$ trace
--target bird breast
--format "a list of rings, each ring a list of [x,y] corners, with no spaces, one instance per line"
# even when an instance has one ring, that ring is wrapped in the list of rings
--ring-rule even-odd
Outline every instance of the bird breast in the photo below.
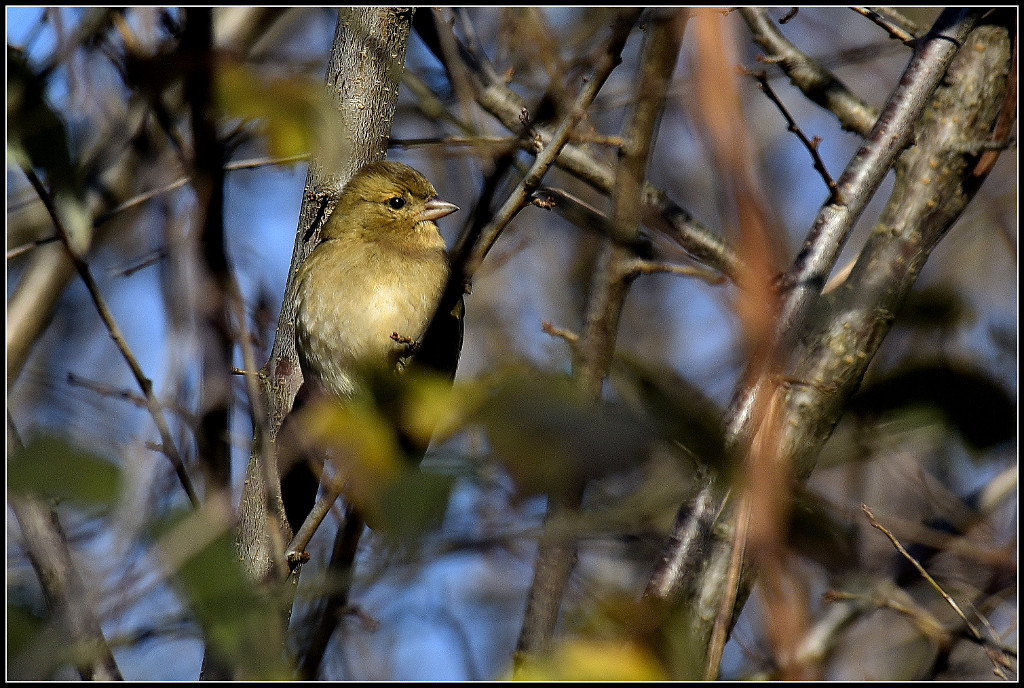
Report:
[[[327,391],[340,398],[351,396],[354,387],[353,376],[356,369],[366,366],[395,366],[408,349],[408,344],[394,338],[416,341],[422,336],[434,313],[448,277],[448,265],[443,250],[396,251],[391,247],[330,241],[317,247],[300,269],[298,289],[296,343],[304,375],[315,377]]]

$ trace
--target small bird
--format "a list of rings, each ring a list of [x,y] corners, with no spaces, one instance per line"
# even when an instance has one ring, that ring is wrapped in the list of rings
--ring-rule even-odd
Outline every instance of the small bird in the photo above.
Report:
[[[439,319],[440,326],[422,349],[419,344],[437,310],[451,271],[448,255],[435,221],[458,210],[458,206],[440,199],[433,185],[418,171],[400,162],[374,162],[361,167],[347,183],[321,232],[321,240],[299,268],[296,277],[296,347],[304,381],[299,403],[325,396],[343,402],[357,393],[365,373],[403,370],[409,359],[454,377],[462,342],[462,301]],[[294,532],[311,509],[319,481],[303,460],[284,470],[282,490],[289,522]]]

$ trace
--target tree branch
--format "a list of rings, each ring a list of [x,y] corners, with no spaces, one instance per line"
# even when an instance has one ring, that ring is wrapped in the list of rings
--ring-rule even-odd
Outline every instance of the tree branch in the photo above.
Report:
[[[786,38],[774,24],[764,8],[747,7],[739,11],[751,32],[754,40],[767,53],[765,61],[779,64],[792,83],[812,101],[834,114],[838,118],[842,128],[865,136],[869,134],[878,117],[877,110],[863,101],[825,67],[804,53]]]
[[[196,437],[199,461],[205,470],[209,489],[227,490],[230,482],[230,465],[229,426],[231,393],[230,368],[232,360],[233,344],[228,318],[227,292],[232,279],[225,246],[224,227],[224,146],[218,135],[212,113],[214,64],[212,55],[213,41],[212,12],[209,8],[190,8],[185,10],[185,26],[182,37],[181,52],[189,67],[185,72],[184,88],[191,118],[193,186],[197,197],[197,222],[199,245],[200,278],[208,282],[200,306],[198,340],[201,356],[200,420]]]
[[[346,180],[363,164],[384,157],[394,114],[409,28],[409,11],[392,8],[353,8],[340,10],[324,88],[340,114],[342,139],[329,141],[334,150],[318,150],[310,162],[277,332],[270,358],[258,374],[266,398],[268,441],[272,447],[283,419],[289,410],[302,381],[294,341],[295,304],[293,279],[296,268],[314,247],[320,230]],[[247,572],[255,580],[289,575],[284,556],[286,526],[276,462],[251,455],[240,505],[239,546]]]
[[[30,496],[9,494],[8,500],[22,533],[21,543],[35,571],[48,606],[52,613],[66,624],[74,646],[71,654],[82,680],[118,681],[124,680],[103,633],[99,620],[89,605],[89,596],[72,558],[67,538],[55,509]],[[7,419],[7,443],[8,453],[24,448],[9,413]]]
[[[82,279],[108,332],[130,369],[146,399],[148,409],[160,434],[163,453],[169,458],[182,485],[193,507],[199,506],[199,500],[190,478],[174,443],[161,405],[153,393],[152,381],[147,378],[123,336],[94,279],[88,264],[75,252],[66,228],[57,213],[49,193],[31,168],[23,167],[23,171],[40,196],[50,215],[72,264]]]
[[[699,261],[732,277],[740,273],[742,269],[734,252],[721,237],[702,225],[691,214],[668,197],[667,193],[646,182],[643,191],[642,222],[661,231]],[[463,52],[459,54],[473,72],[478,82],[477,103],[511,131],[522,134],[519,145],[523,150],[536,154],[541,147],[549,145],[556,134],[549,125],[533,123],[524,126],[522,118],[524,112],[529,112],[526,102],[495,75]],[[595,157],[585,147],[574,144],[571,140],[562,147],[554,164],[606,195],[612,195],[615,182],[615,172],[612,166]]]
[[[1007,86],[1011,50],[1005,28],[984,25],[970,35],[971,50],[959,51],[954,62],[948,54],[969,38],[965,28],[978,20],[977,13],[947,10],[913,62],[887,108],[910,108],[921,113],[912,130],[916,145],[903,153],[897,166],[897,182],[885,211],[846,281],[828,298],[808,300],[804,308],[814,308],[820,317],[813,332],[804,332],[792,355],[793,364],[785,379],[799,381],[779,388],[775,402],[785,407],[777,441],[780,461],[789,466],[794,480],[805,480],[813,468],[817,455],[842,413],[845,401],[857,387],[928,255],[963,210],[980,183],[969,175],[974,158],[964,153],[963,141],[987,139],[995,124]],[[700,608],[725,594],[720,577],[701,574],[720,569],[733,553],[729,542],[716,539],[704,551],[704,569],[683,571],[654,590],[660,598],[679,593]],[[869,160],[885,159],[882,151],[862,150],[864,158],[856,159],[839,183],[862,193],[878,172],[858,169]],[[730,440],[736,447],[744,436],[741,416],[734,414],[729,424]],[[933,91],[914,81],[934,82],[943,76],[935,62],[952,62],[942,86]],[[891,145],[895,131],[870,136],[868,146]],[[740,584],[737,612],[753,579],[745,573]],[[691,554],[670,548],[664,558],[672,560],[687,559]],[[723,512],[722,521],[732,523],[737,513],[734,505]],[[833,209],[824,208],[818,222],[832,223]],[[909,126],[903,111],[890,114],[890,120]],[[916,103],[923,91],[933,93],[924,108]],[[708,632],[698,620],[693,637],[706,637]],[[768,378],[759,382],[769,389]]]
[[[870,134],[837,181],[836,199],[821,208],[798,255],[783,280],[784,298],[776,327],[776,345],[782,350],[798,335],[809,311],[815,302],[855,222],[899,154],[911,139],[914,125],[954,56],[984,11],[977,9],[946,9],[913,57]],[[740,444],[751,434],[754,408],[767,380],[762,378],[745,388],[731,406],[729,412],[730,432]]]
[[[620,156],[613,193],[612,235],[636,241],[639,235],[638,216],[650,153],[681,42],[686,15],[659,11],[649,19],[640,61],[642,71],[637,80],[634,107],[623,128]],[[577,557],[577,543],[571,535],[553,533],[551,526],[565,514],[579,508],[585,485],[566,485],[561,497],[549,496],[544,533],[540,539],[534,578],[531,587],[516,652],[517,665],[546,651],[554,634],[562,598]],[[574,374],[578,384],[591,399],[599,399],[613,354],[619,319],[629,285],[637,274],[631,269],[634,255],[630,246],[607,239],[595,270],[583,335],[574,348],[579,354],[574,361]],[[605,58],[611,57],[617,63],[627,31]],[[631,27],[636,17],[630,16],[621,26]]]

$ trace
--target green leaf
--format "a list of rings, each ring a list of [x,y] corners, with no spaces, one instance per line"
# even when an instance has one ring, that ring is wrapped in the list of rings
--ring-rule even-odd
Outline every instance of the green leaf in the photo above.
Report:
[[[42,436],[34,439],[23,449],[14,453],[8,462],[8,489],[13,493],[37,496],[46,499],[69,500],[88,505],[110,505],[118,496],[120,485],[120,470],[108,460],[61,438],[49,436]]]
[[[42,618],[24,606],[10,601],[7,606],[7,658],[14,658],[34,645],[47,625],[47,619]]]
[[[527,493],[558,493],[564,490],[573,490],[583,481],[635,468],[647,456],[651,439],[647,428],[623,406],[588,399],[569,377],[530,370],[516,370],[496,386],[488,399],[477,410],[495,454],[505,465],[521,490]]]
[[[201,509],[157,525],[162,534],[154,548],[164,566],[172,569],[173,580],[203,629],[209,658],[220,665],[232,667],[240,679],[269,680],[290,678],[290,673],[283,654],[282,614],[270,598],[254,589],[244,573],[233,541],[229,510],[207,502]]]
[[[317,148],[317,138],[326,138],[334,149],[339,148],[339,142],[347,140],[337,130],[329,134],[324,130],[337,125],[339,118],[331,109],[324,93],[323,84],[309,78],[267,78],[241,64],[226,64],[218,67],[216,83],[218,107],[229,117],[258,121],[271,155],[286,156],[306,154]]]
[[[425,472],[411,467],[390,484],[378,504],[374,505],[375,514],[367,514],[367,523],[375,530],[394,540],[407,541],[414,539],[440,526],[446,512],[454,477]]]
[[[619,356],[614,361],[611,372],[611,380],[621,398],[653,427],[661,436],[687,451],[698,463],[721,468],[726,462],[725,425],[721,408],[698,387],[670,369],[652,367],[639,361]]]

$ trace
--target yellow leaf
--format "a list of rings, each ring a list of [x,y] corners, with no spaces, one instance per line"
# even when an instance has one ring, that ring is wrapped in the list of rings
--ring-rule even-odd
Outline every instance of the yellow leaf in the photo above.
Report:
[[[629,641],[579,639],[566,642],[558,646],[548,657],[535,661],[526,662],[517,668],[514,678],[518,680],[541,681],[651,681],[665,680],[666,676],[663,668],[655,656],[648,649]]]

